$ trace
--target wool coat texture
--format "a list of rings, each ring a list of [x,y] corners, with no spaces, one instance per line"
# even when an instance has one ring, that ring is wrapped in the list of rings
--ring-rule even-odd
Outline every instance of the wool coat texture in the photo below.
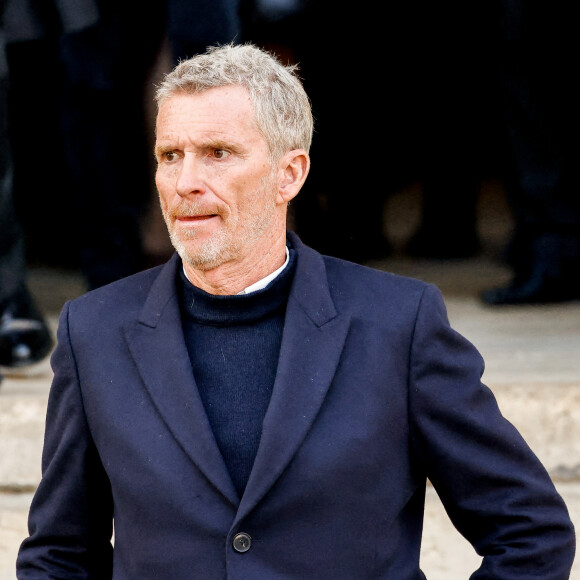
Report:
[[[296,267],[289,295],[276,378],[253,468],[243,495],[239,497],[220,454],[196,386],[182,331],[177,285],[181,261],[176,254],[166,264],[99,288],[67,303],[62,310],[53,360],[54,378],[49,398],[41,481],[30,508],[30,535],[21,546],[16,567],[19,580],[54,578],[136,580],[362,580],[366,579],[417,580],[425,578],[419,564],[426,484],[433,484],[453,524],[483,558],[472,579],[568,579],[574,555],[574,530],[566,507],[539,459],[500,410],[492,392],[482,381],[484,362],[476,347],[451,327],[440,291],[431,284],[318,254],[290,231],[287,240],[296,252]]]

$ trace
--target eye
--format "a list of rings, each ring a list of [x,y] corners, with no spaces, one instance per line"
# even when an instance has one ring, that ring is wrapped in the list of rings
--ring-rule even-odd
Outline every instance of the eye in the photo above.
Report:
[[[174,151],[167,151],[162,154],[162,159],[169,162],[175,161],[178,157],[178,154]]]
[[[214,149],[213,154],[216,159],[224,159],[230,155],[230,152],[223,149]]]

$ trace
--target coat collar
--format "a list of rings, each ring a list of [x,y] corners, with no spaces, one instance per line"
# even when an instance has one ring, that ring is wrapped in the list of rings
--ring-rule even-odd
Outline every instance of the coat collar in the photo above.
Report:
[[[297,253],[297,263],[288,302],[279,363],[271,400],[264,420],[261,441],[247,487],[240,503],[215,440],[196,387],[182,331],[176,280],[181,261],[174,255],[164,267],[153,284],[138,320],[126,328],[126,338],[144,383],[155,406],[169,429],[191,459],[222,494],[234,505],[239,505],[238,518],[243,517],[264,495],[289,464],[318,414],[337,367],[349,327],[349,318],[338,313],[332,300],[322,256],[302,243],[296,235],[289,231],[288,240]]]

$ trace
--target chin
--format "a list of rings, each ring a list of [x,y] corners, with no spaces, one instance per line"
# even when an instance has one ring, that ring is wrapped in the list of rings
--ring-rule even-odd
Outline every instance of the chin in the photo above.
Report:
[[[190,266],[196,270],[203,271],[209,271],[214,269],[221,265],[225,261],[219,257],[202,256],[195,254],[188,253],[184,255],[180,254],[182,261]]]
[[[231,245],[226,243],[220,236],[203,241],[199,240],[176,241],[175,247],[183,262],[198,270],[204,271],[208,271],[218,267],[230,259],[232,254],[232,250]]]

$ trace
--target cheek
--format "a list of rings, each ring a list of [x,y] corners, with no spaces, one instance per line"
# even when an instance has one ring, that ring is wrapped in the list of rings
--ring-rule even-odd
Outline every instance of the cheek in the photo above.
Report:
[[[168,176],[158,171],[155,175],[155,183],[159,196],[162,205],[167,205],[168,201],[171,196],[174,189]]]
[[[159,169],[157,169],[154,178],[155,184],[158,190],[161,191],[163,187],[163,177]]]

